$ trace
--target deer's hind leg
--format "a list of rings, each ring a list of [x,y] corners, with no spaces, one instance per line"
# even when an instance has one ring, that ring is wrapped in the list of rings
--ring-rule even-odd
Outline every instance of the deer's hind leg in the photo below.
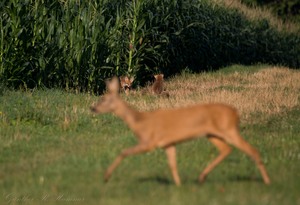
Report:
[[[220,163],[231,153],[232,149],[225,141],[220,138],[213,136],[208,136],[208,139],[212,144],[216,146],[219,151],[219,155],[203,170],[199,177],[199,179],[200,183],[204,182],[207,175]]]
[[[231,136],[230,139],[229,143],[233,145],[245,153],[252,158],[255,162],[263,178],[265,184],[270,184],[270,180],[264,165],[262,161],[259,153],[255,148],[242,138],[239,134],[234,132],[234,133],[229,136]]]

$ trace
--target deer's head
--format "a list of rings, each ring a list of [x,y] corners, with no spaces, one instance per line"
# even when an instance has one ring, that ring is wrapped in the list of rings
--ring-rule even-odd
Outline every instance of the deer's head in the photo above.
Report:
[[[91,106],[91,110],[96,113],[105,113],[114,112],[117,107],[118,103],[120,102],[119,93],[119,82],[117,77],[113,77],[112,80],[106,82],[107,92],[104,96],[100,97],[99,101],[95,104],[96,105]]]

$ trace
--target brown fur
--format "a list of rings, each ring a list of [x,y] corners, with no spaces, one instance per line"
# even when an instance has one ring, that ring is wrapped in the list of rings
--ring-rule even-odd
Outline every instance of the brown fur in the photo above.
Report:
[[[163,90],[163,85],[164,81],[163,83],[164,78],[163,80],[164,75],[162,74],[157,74],[159,75],[154,75],[155,80],[152,86],[152,89],[153,93],[157,94],[161,94]]]
[[[120,79],[120,85],[122,89],[123,91],[124,89],[125,94],[128,95],[129,95],[130,91],[132,88],[132,84],[134,80],[134,78],[133,77],[129,78],[128,76],[122,76],[118,79]]]
[[[229,145],[232,145],[244,152],[254,160],[263,178],[264,184],[269,184],[270,180],[258,151],[240,136],[238,125],[239,119],[237,112],[234,108],[223,104],[201,104],[183,108],[164,110],[159,110],[148,112],[140,112],[132,108],[123,101],[118,94],[119,88],[119,84],[117,78],[115,78],[107,84],[108,91],[98,103],[91,107],[91,110],[96,113],[113,113],[122,119],[135,134],[139,141],[137,145],[131,148],[123,150],[107,170],[105,176],[105,180],[108,181],[111,175],[124,158],[133,155],[148,152],[157,148],[161,148],[165,149],[172,175],[177,186],[181,184],[177,169],[176,158],[176,144],[202,136],[206,136],[211,143],[216,146],[220,153],[219,156],[210,163],[199,176],[199,181],[203,182],[208,174],[222,161],[230,154],[232,149]]]
[[[152,93],[157,95],[166,96],[164,97],[169,97],[169,93],[164,90],[164,74],[157,74],[159,75],[154,75],[155,80],[152,86]]]

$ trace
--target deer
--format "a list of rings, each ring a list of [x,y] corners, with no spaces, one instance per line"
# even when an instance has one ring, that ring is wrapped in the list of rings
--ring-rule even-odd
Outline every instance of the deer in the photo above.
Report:
[[[118,79],[120,79],[120,85],[121,87],[124,91],[126,95],[129,95],[130,91],[132,88],[132,84],[134,80],[134,77],[122,76]]]
[[[218,149],[219,154],[200,174],[198,179],[200,183],[204,182],[208,174],[228,156],[232,151],[232,146],[237,148],[253,159],[259,170],[265,184],[270,184],[271,182],[265,167],[258,151],[244,139],[241,136],[239,130],[239,117],[236,109],[228,105],[220,103],[198,104],[185,107],[168,109],[161,109],[150,111],[139,111],[133,108],[119,96],[119,80],[115,77],[106,82],[107,89],[107,93],[100,97],[99,101],[91,106],[91,111],[97,114],[112,113],[123,120],[133,132],[138,140],[137,145],[123,150],[116,158],[106,171],[104,177],[104,181],[107,182],[115,170],[126,157],[149,152],[158,148],[164,149],[167,157],[169,167],[174,181],[177,186],[181,186],[181,181],[177,170],[176,153],[176,145],[196,138],[205,137]]]

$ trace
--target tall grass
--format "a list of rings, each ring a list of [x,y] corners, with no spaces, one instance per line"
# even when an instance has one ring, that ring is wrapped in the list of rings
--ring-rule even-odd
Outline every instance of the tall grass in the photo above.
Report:
[[[0,79],[4,85],[16,88],[53,87],[62,87],[66,89],[75,89],[79,91],[100,92],[104,87],[103,80],[113,75],[131,75],[136,77],[136,82],[141,83],[151,76],[155,72],[163,72],[169,75],[179,72],[184,68],[188,67],[192,70],[199,71],[207,69],[217,69],[228,64],[237,63],[250,64],[259,62],[286,65],[295,68],[300,68],[300,37],[298,33],[275,28],[268,19],[252,20],[235,9],[229,8],[215,2],[192,0],[124,0],[120,1],[114,0],[81,1],[75,0],[46,1],[42,0],[9,0],[1,3],[2,10],[0,22]]]

